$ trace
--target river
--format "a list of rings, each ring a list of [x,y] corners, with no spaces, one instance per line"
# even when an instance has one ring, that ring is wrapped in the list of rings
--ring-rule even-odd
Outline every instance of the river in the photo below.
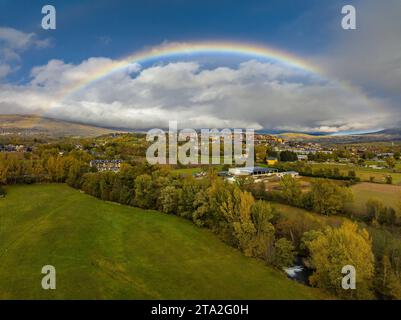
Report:
[[[309,277],[312,273],[311,269],[306,268],[302,261],[301,257],[296,257],[294,266],[284,268],[284,270],[288,277],[291,279],[306,285],[309,285]]]

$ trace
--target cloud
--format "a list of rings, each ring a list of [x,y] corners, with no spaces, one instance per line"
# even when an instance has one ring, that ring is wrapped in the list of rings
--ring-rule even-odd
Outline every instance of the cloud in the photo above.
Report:
[[[8,75],[11,71],[11,67],[8,65],[4,64],[0,64],[0,79],[3,78]]]
[[[387,110],[392,108],[393,117],[401,120],[401,21],[400,17],[401,9],[401,1],[397,0],[378,1],[372,0],[359,0],[354,3],[356,9],[357,25],[357,30],[342,30],[337,19],[333,24],[330,44],[325,52],[317,59],[329,76],[344,80],[362,89],[369,96],[379,100],[377,107],[387,106]],[[400,121],[395,125],[401,125]]]
[[[23,86],[3,85],[0,89],[0,113],[42,113],[51,117],[106,126],[130,128],[143,128],[168,127],[168,120],[177,120],[180,126],[197,128],[208,127],[244,127],[258,129],[265,128],[283,130],[318,131],[333,132],[377,128],[388,124],[392,117],[385,109],[372,109],[376,101],[368,100],[361,94],[349,91],[338,83],[321,79],[297,69],[282,65],[252,60],[241,63],[235,66],[205,69],[197,61],[175,62],[143,68],[135,64],[96,81],[78,91],[70,93],[76,83],[85,83],[96,70],[108,69],[117,62],[107,58],[91,58],[77,65],[67,64],[60,60],[49,61],[46,65],[33,68],[31,74],[31,81]]]
[[[36,48],[41,49],[50,46],[50,39],[39,39],[35,33],[26,33],[12,28],[6,27],[0,27],[0,79],[5,77],[10,73],[18,69],[18,64],[21,60],[21,54],[25,51],[31,48]]]

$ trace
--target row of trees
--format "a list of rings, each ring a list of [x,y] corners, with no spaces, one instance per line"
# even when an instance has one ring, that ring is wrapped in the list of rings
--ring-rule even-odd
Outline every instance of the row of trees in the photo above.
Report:
[[[365,219],[368,223],[375,225],[379,224],[384,225],[395,226],[400,224],[401,222],[394,208],[389,206],[385,206],[380,200],[374,199],[369,199],[366,204],[366,209],[367,207]]]
[[[280,190],[275,190],[267,192],[263,182],[254,186],[250,185],[250,189],[258,199],[259,198],[284,203],[293,206],[302,208],[326,215],[344,214],[347,204],[352,201],[353,196],[349,188],[340,185],[332,181],[324,179],[317,179],[312,181],[310,191],[303,192],[299,183],[297,180],[289,175],[285,175],[280,181]]]
[[[356,172],[353,170],[349,170],[346,174],[341,172],[338,167],[332,167],[334,168],[328,167],[314,168],[310,165],[303,162],[298,162],[294,163],[279,163],[275,166],[281,171],[286,171],[293,170],[299,172],[303,176],[324,178],[336,180],[347,180],[351,182],[351,183],[360,181],[360,178],[356,177]]]
[[[140,164],[136,166],[132,166],[125,164],[119,173],[86,173],[72,185],[79,186],[87,193],[105,200],[114,201],[135,206],[146,209],[156,209],[168,214],[174,214],[193,221],[196,225],[209,228],[219,236],[225,242],[241,250],[245,255],[262,259],[267,263],[280,267],[292,265],[294,258],[294,247],[288,239],[275,237],[275,229],[272,223],[275,213],[272,207],[266,201],[256,201],[251,193],[240,189],[236,184],[228,184],[211,173],[212,178],[198,180],[191,177],[180,177],[161,167]]]
[[[90,157],[82,152],[71,153],[65,157],[56,152],[49,152],[47,153],[43,153],[40,157],[32,154],[14,153],[6,153],[0,154],[0,184],[34,183],[53,182],[65,182],[68,178],[73,179],[76,171],[86,172],[90,170],[88,163]]]

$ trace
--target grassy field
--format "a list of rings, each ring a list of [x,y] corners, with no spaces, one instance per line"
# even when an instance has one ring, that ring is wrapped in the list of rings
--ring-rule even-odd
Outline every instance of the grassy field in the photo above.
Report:
[[[8,186],[6,198],[0,199],[0,298],[5,299],[192,299],[316,299],[328,297],[318,290],[306,287],[288,279],[281,273],[265,266],[262,262],[244,256],[236,250],[224,244],[208,230],[195,227],[192,223],[181,218],[152,211],[147,211],[102,201],[81,193],[64,185]],[[55,266],[57,271],[57,290],[43,290],[41,286],[41,267],[48,264]]]
[[[338,227],[343,223],[346,218],[335,216],[327,216],[316,213],[299,208],[283,204],[277,203],[272,204],[279,212],[283,217],[291,219],[295,219],[301,221],[305,224],[310,223],[310,224],[314,223],[323,226],[329,226]]]
[[[353,213],[357,216],[362,214],[363,215],[366,211],[366,203],[369,199],[373,199],[380,200],[384,205],[393,207],[397,212],[401,213],[400,209],[401,197],[401,186],[389,185],[384,184],[366,183],[359,183],[351,187],[354,195],[354,200],[352,204],[349,209]]]
[[[351,188],[353,195],[353,201],[347,206],[346,210],[354,214],[357,217],[366,215],[366,204],[369,199],[375,199],[381,201],[385,206],[389,206],[395,209],[399,213],[401,214],[401,186],[375,183],[362,182],[354,185]],[[292,213],[296,212],[298,216],[302,216],[308,219],[308,211],[283,205],[277,204],[278,208],[285,213],[290,210]],[[310,182],[317,178],[302,177],[298,179],[303,192],[310,190]],[[268,190],[280,190],[279,182],[272,182],[268,184]],[[342,181],[331,180],[340,184]]]
[[[374,182],[379,183],[385,183],[385,178],[387,175],[391,175],[393,179],[393,184],[397,185],[401,185],[401,173],[397,173],[391,172],[387,169],[376,169],[364,167],[357,166],[349,164],[334,164],[316,163],[311,165],[313,169],[325,168],[329,168],[333,169],[333,168],[337,167],[342,174],[347,175],[350,170],[353,170],[360,179],[367,182],[370,181],[370,177],[374,177]]]

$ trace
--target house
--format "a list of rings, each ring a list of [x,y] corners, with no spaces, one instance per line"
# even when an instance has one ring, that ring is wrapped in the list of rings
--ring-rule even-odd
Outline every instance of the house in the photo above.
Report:
[[[266,158],[266,163],[269,165],[275,165],[278,161],[278,159],[274,157],[270,157]]]
[[[231,168],[229,169],[229,173],[234,176],[268,176],[273,175],[273,174],[278,172],[278,169],[274,168],[258,167],[239,167],[235,168]]]
[[[121,166],[122,160],[93,160],[89,162],[90,167],[94,167],[98,170],[96,171],[102,172],[106,171],[117,172],[120,170]]]
[[[27,147],[23,145],[14,145],[8,144],[10,145],[4,145],[0,144],[0,152],[30,152],[32,151],[32,147]]]

